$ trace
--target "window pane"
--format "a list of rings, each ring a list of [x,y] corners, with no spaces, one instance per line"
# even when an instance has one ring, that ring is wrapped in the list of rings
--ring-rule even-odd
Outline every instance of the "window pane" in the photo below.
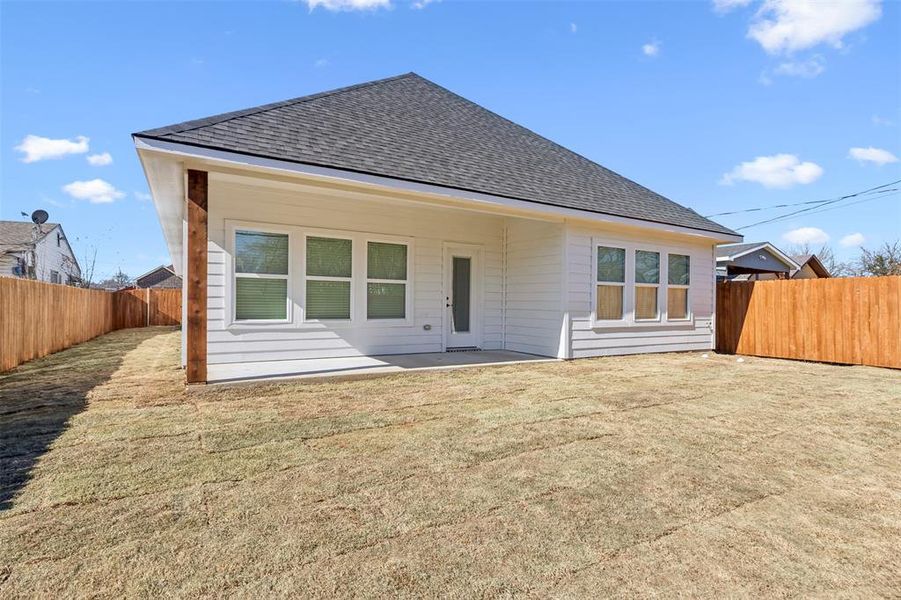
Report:
[[[624,286],[597,285],[597,303],[596,312],[598,320],[620,320],[623,316],[623,296]]]
[[[306,241],[306,275],[311,276],[336,277],[351,277],[352,267],[352,240],[315,237],[308,237]]]
[[[369,319],[405,318],[406,284],[368,283],[367,288],[367,315]]]
[[[287,281],[283,279],[269,279],[236,277],[236,319],[240,320],[253,319],[287,319]]]
[[[668,283],[671,285],[689,285],[690,258],[686,255],[669,254],[668,259]]]
[[[236,272],[243,273],[268,274],[288,274],[288,235],[258,232],[238,231],[236,235],[235,251],[236,267]]]
[[[668,319],[684,319],[688,318],[688,312],[687,308],[688,298],[688,288],[669,288],[667,292],[668,298]]]
[[[350,281],[328,281],[306,280],[306,319],[350,319]]]
[[[659,283],[659,253],[655,252],[637,250],[635,257],[635,283],[645,283],[654,284]]]
[[[657,295],[658,289],[655,287],[635,287],[635,319],[656,319],[658,315],[657,300]]]
[[[597,252],[597,281],[602,282],[624,282],[625,262],[625,250],[620,248],[598,247]]]
[[[471,272],[471,259],[467,257],[453,257],[452,264],[452,328],[454,332],[470,332]]]
[[[375,279],[406,280],[407,256],[407,245],[375,242],[368,242],[368,278]]]

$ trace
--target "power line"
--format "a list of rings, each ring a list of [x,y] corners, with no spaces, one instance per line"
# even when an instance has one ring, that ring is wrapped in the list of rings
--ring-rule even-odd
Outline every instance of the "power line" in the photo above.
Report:
[[[833,197],[828,199],[807,201],[774,205],[765,206],[712,214],[703,216],[709,218],[754,212],[789,207],[816,204],[824,204],[836,200],[845,198],[846,197],[838,198]],[[894,182],[886,185],[891,185],[899,182]],[[893,190],[884,190],[888,192]],[[860,192],[861,195],[866,192]],[[875,192],[879,194],[884,192]]]
[[[852,198],[871,193],[901,182],[901,179],[865,190],[822,202],[814,206],[783,214],[772,218],[736,228],[736,230],[746,229],[760,225],[778,221],[803,213],[809,212],[814,210]],[[887,192],[896,190],[885,190]]]

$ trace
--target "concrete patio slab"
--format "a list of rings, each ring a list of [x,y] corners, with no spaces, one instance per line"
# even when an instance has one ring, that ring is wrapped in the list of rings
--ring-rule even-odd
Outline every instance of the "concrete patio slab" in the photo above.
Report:
[[[359,378],[383,374],[419,370],[454,369],[529,362],[551,362],[559,359],[505,350],[449,352],[314,359],[281,361],[265,361],[228,364],[212,364],[208,366],[208,383],[232,383],[254,381],[302,378],[307,379]]]

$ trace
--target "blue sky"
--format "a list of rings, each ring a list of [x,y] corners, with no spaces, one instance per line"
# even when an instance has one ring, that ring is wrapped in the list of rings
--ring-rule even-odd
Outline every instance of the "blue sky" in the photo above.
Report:
[[[901,5],[868,0],[822,5],[813,10],[796,0],[721,0],[715,2],[429,2],[424,5],[398,0],[314,0],[259,3],[0,2],[2,102],[0,110],[0,219],[10,219],[42,207],[63,224],[79,255],[96,246],[101,276],[121,268],[133,276],[169,259],[130,136],[131,132],[410,71],[414,71],[705,215],[747,208],[833,198],[901,178]],[[743,231],[748,241],[767,239],[783,247],[805,239],[816,245],[827,236],[840,258],[856,256],[855,241],[870,247],[901,237],[901,195],[887,196],[848,207],[808,214]],[[725,226],[738,227],[790,211],[785,209],[718,217]]]

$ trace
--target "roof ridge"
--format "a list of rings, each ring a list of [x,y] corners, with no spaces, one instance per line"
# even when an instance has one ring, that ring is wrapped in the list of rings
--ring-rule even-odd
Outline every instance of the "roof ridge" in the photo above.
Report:
[[[413,72],[406,73],[316,93],[261,105],[254,107],[227,112],[207,117],[185,121],[171,125],[141,131],[132,134],[136,136],[152,136],[176,133],[182,133],[203,127],[223,123],[235,119],[322,98],[344,93],[413,76],[425,79]]]

